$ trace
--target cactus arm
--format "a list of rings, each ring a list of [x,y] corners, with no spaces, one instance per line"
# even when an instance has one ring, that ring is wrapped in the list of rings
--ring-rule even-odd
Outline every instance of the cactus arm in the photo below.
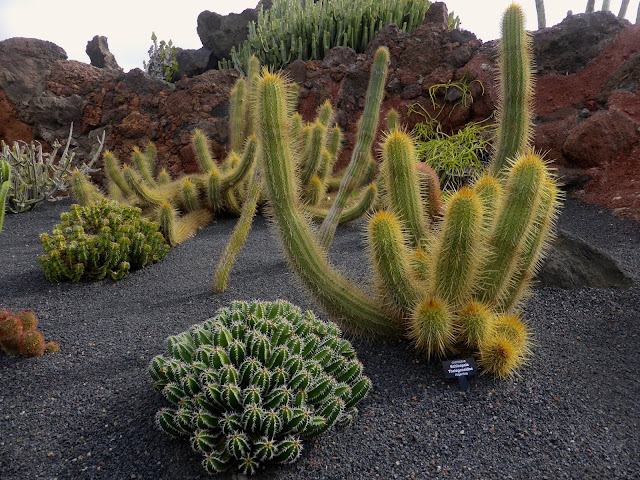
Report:
[[[221,188],[224,190],[234,186],[243,180],[254,164],[258,147],[258,142],[256,136],[252,135],[247,141],[240,161],[231,172],[225,174],[221,180]]]
[[[502,22],[502,37],[500,41],[499,69],[500,103],[498,111],[498,127],[495,150],[490,167],[490,174],[499,177],[503,176],[509,161],[514,159],[516,155],[524,151],[528,144],[532,133],[532,99],[533,89],[532,60],[530,52],[530,40],[524,26],[524,18],[522,9],[513,3],[505,12]]]
[[[341,182],[337,196],[325,220],[319,229],[318,238],[323,248],[328,249],[333,239],[340,215],[349,197],[358,186],[367,168],[369,155],[376,131],[379,117],[379,111],[384,92],[384,85],[386,78],[389,60],[389,51],[384,47],[380,47],[375,53],[369,85],[367,90],[365,107],[351,161]]]
[[[420,299],[421,294],[410,274],[411,270],[408,250],[405,246],[405,240],[401,228],[401,221],[393,215],[385,211],[381,210],[372,217],[368,226],[368,243],[379,287],[387,304],[391,304],[394,309],[400,312],[410,312]]]
[[[125,164],[123,167],[123,176],[129,186],[132,190],[145,204],[154,205],[159,205],[166,201],[167,199],[157,191],[145,185],[137,173]]]
[[[476,279],[479,261],[481,257],[482,211],[480,203],[476,195],[467,188],[462,188],[448,202],[441,229],[434,246],[433,255],[434,264],[432,270],[432,278],[431,282],[434,296],[444,300],[455,309],[460,308],[471,295]]]
[[[232,151],[240,152],[244,143],[245,134],[244,129],[244,124],[246,115],[244,110],[247,108],[246,99],[246,80],[243,78],[239,78],[231,91],[229,101],[230,125],[229,123],[230,133],[230,147]]]
[[[327,130],[327,127],[320,121],[316,121],[311,128],[311,135],[305,150],[303,170],[301,177],[301,184],[306,187],[317,173],[321,165],[323,157],[322,151],[323,152]]]
[[[526,235],[523,248],[519,252],[518,265],[512,276],[505,293],[500,299],[497,310],[508,312],[514,309],[519,303],[521,299],[526,297],[531,281],[539,269],[541,260],[548,249],[552,230],[556,220],[559,201],[562,195],[554,179],[547,176],[543,182],[541,198],[534,215],[534,219]]]
[[[151,171],[149,167],[149,161],[147,157],[136,147],[134,147],[132,156],[136,169],[143,180],[149,187],[153,188],[158,187],[152,175]]]
[[[291,147],[287,137],[287,125],[285,95],[286,87],[281,77],[265,72],[258,83],[255,114],[256,128],[262,147],[262,166],[275,221],[280,234],[286,255],[292,267],[320,304],[339,321],[352,330],[374,334],[390,334],[395,330],[388,317],[381,313],[379,305],[371,299],[369,295],[353,286],[329,264],[323,249],[315,239],[310,227],[305,221],[298,208],[298,200],[296,180],[291,155]]]
[[[499,201],[492,230],[489,235],[488,244],[491,254],[487,256],[480,269],[481,281],[475,297],[486,304],[494,304],[502,296],[517,265],[518,259],[518,253],[535,216],[535,212],[542,196],[546,169],[541,159],[536,154],[527,154],[519,157],[507,173],[505,192]]]
[[[129,186],[123,176],[118,159],[109,151],[105,151],[103,155],[103,159],[105,167],[105,171],[107,176],[122,192],[125,197],[132,195],[133,191]]]
[[[415,248],[425,236],[427,220],[424,215],[418,180],[415,169],[416,158],[414,146],[406,133],[396,129],[387,136],[382,145],[383,165],[382,163],[383,175],[386,181],[386,191],[390,209],[397,215],[401,223],[408,233],[409,244]]]
[[[214,293],[223,293],[227,287],[229,275],[234,264],[238,253],[244,244],[251,229],[253,220],[257,207],[257,203],[263,188],[259,175],[255,174],[250,183],[248,193],[242,207],[240,217],[223,252],[220,257],[211,283],[211,288]]]
[[[73,195],[82,206],[92,206],[96,205],[106,197],[87,179],[85,175],[76,168],[71,175],[71,182]]]

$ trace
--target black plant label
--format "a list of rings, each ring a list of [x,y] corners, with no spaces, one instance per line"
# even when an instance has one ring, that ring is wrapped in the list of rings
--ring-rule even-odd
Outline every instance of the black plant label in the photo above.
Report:
[[[474,376],[478,374],[476,363],[474,357],[467,357],[469,358],[450,360],[446,360],[442,362],[445,378],[448,379],[457,378],[460,386],[460,390],[464,392],[468,390],[469,385],[466,377],[470,376]]]

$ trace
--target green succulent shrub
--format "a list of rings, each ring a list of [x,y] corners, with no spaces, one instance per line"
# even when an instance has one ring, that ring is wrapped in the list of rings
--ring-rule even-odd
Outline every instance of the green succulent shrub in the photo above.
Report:
[[[0,159],[0,231],[1,233],[3,224],[5,211],[6,199],[10,185],[11,171],[11,167],[9,163],[5,159]]]
[[[45,275],[52,283],[68,279],[75,283],[83,277],[91,279],[102,279],[108,276],[115,280],[120,279],[131,270],[139,269],[164,258],[169,248],[160,232],[158,223],[141,218],[140,209],[132,207],[122,206],[115,201],[102,200],[98,205],[85,207],[72,205],[70,211],[61,215],[62,223],[53,227],[52,235],[45,233],[40,236],[45,254],[38,259],[44,268]]]
[[[69,151],[73,130],[73,124],[71,124],[69,135],[64,149],[59,159],[56,157],[61,144],[56,141],[53,145],[53,150],[50,154],[43,152],[42,146],[37,140],[28,144],[22,141],[14,142],[10,148],[4,141],[0,141],[0,161],[7,161],[11,168],[11,177],[6,198],[6,204],[7,210],[13,213],[20,213],[31,209],[43,202],[68,189],[70,184],[71,165],[76,153]],[[98,138],[98,148],[89,163],[84,163],[77,169],[85,175],[96,171],[92,167],[100,155],[104,142],[104,132],[102,138]]]
[[[169,357],[157,356],[152,359],[149,369],[155,387],[173,404],[173,408],[163,408],[156,415],[157,423],[163,431],[175,437],[189,439],[194,449],[205,456],[203,464],[208,473],[217,473],[233,465],[244,474],[254,474],[261,463],[268,462],[291,463],[300,455],[303,440],[318,436],[333,426],[346,426],[357,412],[355,405],[366,396],[371,386],[370,379],[362,375],[362,366],[349,342],[341,338],[341,332],[335,324],[317,319],[311,311],[302,312],[300,308],[282,300],[273,302],[233,302],[229,307],[218,310],[213,318],[191,327],[188,331],[168,338]]]
[[[478,80],[469,83],[466,74],[458,81],[432,85],[429,90],[429,95],[432,107],[436,113],[432,114],[420,104],[412,104],[408,106],[407,116],[414,114],[425,119],[414,125],[412,132],[416,142],[416,150],[419,161],[424,162],[433,168],[438,175],[442,190],[447,191],[456,190],[480,177],[485,170],[485,165],[488,161],[492,142],[495,137],[495,123],[486,121],[478,122],[469,122],[457,132],[449,134],[444,131],[439,120],[445,109],[447,102],[438,103],[437,96],[441,95],[446,96],[449,91],[453,89],[457,90],[461,96],[459,100],[451,106],[450,114],[459,105],[466,107],[474,101],[469,86]]]
[[[175,81],[178,73],[177,50],[173,45],[170,39],[168,43],[163,40],[158,44],[157,37],[152,31],[151,41],[153,42],[148,52],[149,56],[149,62],[143,61],[143,67],[152,77],[161,79],[170,82]]]
[[[336,46],[349,46],[361,54],[365,50],[368,44],[384,25],[394,22],[401,30],[410,32],[422,23],[431,2],[424,0],[319,0],[274,0],[270,9],[260,9],[257,22],[250,22],[248,38],[244,43],[231,51],[231,61],[221,61],[221,67],[228,68],[232,65],[244,73],[250,56],[255,54],[262,63],[272,68],[282,68],[297,59],[304,60],[322,59],[330,49]],[[459,20],[450,15],[449,23],[451,27],[459,26]]]
[[[11,355],[20,354],[26,357],[35,357],[43,355],[45,353],[54,353],[60,350],[59,343],[52,341],[45,343],[43,335],[37,328],[37,319],[34,312],[30,310],[19,310],[14,314],[6,309],[0,309],[0,347],[6,354]]]

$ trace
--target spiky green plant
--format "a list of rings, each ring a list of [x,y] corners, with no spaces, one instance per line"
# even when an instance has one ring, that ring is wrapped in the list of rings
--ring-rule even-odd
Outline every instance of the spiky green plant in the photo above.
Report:
[[[12,170],[10,183],[6,198],[6,205],[8,210],[13,213],[20,213],[31,209],[43,202],[68,189],[70,182],[71,167],[76,153],[69,151],[73,130],[73,124],[71,124],[69,135],[64,150],[58,160],[57,153],[61,145],[56,141],[53,145],[53,150],[50,154],[43,152],[42,145],[36,141],[29,144],[21,141],[14,142],[11,148],[2,141],[0,155],[0,160],[6,160],[10,165]],[[85,174],[94,173],[93,165],[99,157],[104,143],[104,132],[101,138],[97,137],[98,147],[95,154],[89,162],[76,167],[80,171]]]
[[[178,73],[177,50],[173,45],[172,40],[166,43],[163,39],[158,45],[156,33],[152,32],[151,40],[152,44],[148,50],[149,58],[149,62],[143,61],[143,67],[152,77],[164,80],[168,82],[175,81]]]
[[[300,308],[282,300],[272,302],[233,302],[229,307],[218,310],[213,318],[193,326],[186,332],[168,338],[169,357],[155,356],[148,369],[155,385],[173,405],[158,412],[156,418],[159,427],[171,436],[189,439],[194,449],[204,455],[203,467],[210,473],[217,473],[231,467],[245,474],[253,474],[263,462],[292,463],[299,457],[304,440],[318,436],[334,426],[347,426],[358,412],[355,405],[365,397],[371,386],[370,380],[362,374],[363,368],[349,342],[341,338],[341,332],[335,324],[318,319],[311,311],[302,312]]]
[[[165,243],[158,224],[141,217],[140,208],[122,206],[114,201],[102,200],[98,205],[85,207],[73,204],[69,211],[61,215],[61,224],[54,226],[52,235],[45,233],[40,236],[45,254],[38,259],[44,269],[45,276],[52,282],[67,280],[75,282],[83,277],[91,279],[102,279],[108,276],[116,280],[121,278],[131,270],[137,270],[164,258],[170,247]]]
[[[424,0],[319,0],[315,1],[289,0],[275,0],[269,9],[259,9],[257,22],[250,22],[248,37],[244,43],[231,51],[231,56],[234,66],[242,72],[246,72],[247,61],[251,55],[257,55],[262,64],[275,69],[282,68],[297,59],[306,60],[322,59],[329,50],[336,46],[351,47],[360,53],[364,51],[377,32],[385,25],[393,22],[403,31],[411,31],[422,24],[431,2]],[[231,62],[221,62],[228,66]]]
[[[38,357],[45,353],[56,353],[59,349],[59,345],[55,342],[51,342],[45,343],[43,335],[37,328],[37,319],[34,312],[30,310],[22,310],[18,311],[14,314],[7,310],[0,310],[0,348],[8,355],[20,354],[26,357]]]
[[[11,167],[7,160],[1,159],[0,162],[0,233],[2,230],[5,212],[6,199],[10,185],[11,173]]]
[[[282,76],[265,72],[258,82],[254,112],[271,208],[289,263],[319,303],[345,328],[363,333],[389,334],[404,331],[428,357],[445,355],[466,348],[476,352],[486,369],[499,376],[513,375],[528,353],[528,342],[516,342],[512,337],[497,333],[494,324],[501,313],[513,313],[526,292],[550,238],[560,196],[553,176],[540,156],[520,146],[503,168],[491,167],[500,175],[483,177],[470,188],[463,188],[449,197],[441,217],[434,214],[420,185],[421,177],[415,173],[415,148],[408,135],[398,128],[390,133],[382,150],[382,176],[385,193],[381,198],[380,211],[370,219],[368,241],[380,296],[372,295],[346,279],[331,266],[318,239],[306,221],[295,177],[294,143],[290,141],[285,96],[287,85]],[[520,60],[502,59],[501,64],[520,65],[522,70],[507,77],[520,85],[510,85],[507,90],[522,91],[530,86],[528,53],[509,45],[502,49],[502,56],[522,56]],[[523,131],[499,126],[499,149],[519,144]],[[507,9],[505,23],[523,18],[518,6]],[[520,31],[522,25],[505,28],[504,43],[518,43],[521,39],[509,34],[510,29]],[[501,123],[515,116],[506,109],[516,108],[506,100],[500,118]],[[352,164],[362,160],[354,155]],[[503,162],[498,154],[493,162]]]

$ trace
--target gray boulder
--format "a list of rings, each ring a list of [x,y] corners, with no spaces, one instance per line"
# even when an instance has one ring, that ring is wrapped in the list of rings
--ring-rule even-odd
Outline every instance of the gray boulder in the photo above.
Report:
[[[203,73],[208,70],[217,68],[217,61],[215,65],[210,63],[211,51],[205,47],[198,49],[186,49],[176,48],[176,59],[178,63],[178,67],[177,78],[192,77]]]
[[[90,64],[94,67],[118,70],[122,71],[122,68],[118,64],[113,54],[109,50],[107,38],[108,37],[95,35],[88,43],[85,50],[90,59]]]
[[[230,56],[231,47],[241,44],[248,37],[248,26],[249,22],[257,20],[257,9],[247,9],[239,14],[232,13],[225,16],[206,10],[200,13],[197,19],[197,32],[204,47],[212,52],[209,63],[216,65],[218,61]]]
[[[559,228],[555,240],[552,244],[549,252],[537,277],[537,286],[548,286],[572,290],[590,287],[603,288],[615,287],[628,288],[632,286],[633,282],[632,278],[622,270],[617,263],[610,255],[587,243],[564,229]]]
[[[51,42],[32,38],[15,37],[0,42],[0,87],[11,101],[17,104],[31,100],[35,96],[39,95],[46,89],[46,80],[51,71],[52,65],[59,60],[67,60],[67,53],[60,47]]]

